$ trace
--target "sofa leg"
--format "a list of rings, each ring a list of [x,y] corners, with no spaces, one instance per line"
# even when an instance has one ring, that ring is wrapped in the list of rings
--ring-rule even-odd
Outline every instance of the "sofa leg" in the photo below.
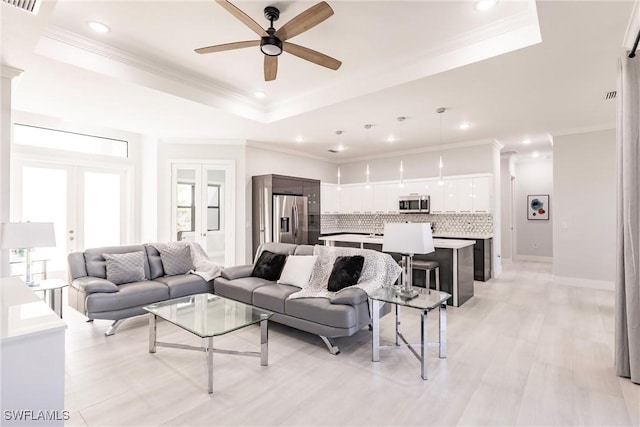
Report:
[[[341,352],[335,343],[335,341],[331,338],[330,338],[323,336],[319,336],[328,348],[329,352],[333,355],[337,355]]]
[[[86,323],[90,323],[94,321],[94,319],[88,319],[87,318]]]
[[[114,321],[109,328],[105,332],[105,336],[110,336],[114,335],[117,329],[121,326],[125,319],[119,319],[121,320]]]

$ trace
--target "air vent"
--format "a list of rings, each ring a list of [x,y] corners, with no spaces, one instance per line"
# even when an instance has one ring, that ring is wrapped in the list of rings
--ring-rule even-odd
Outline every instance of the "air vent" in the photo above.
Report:
[[[339,152],[338,150],[334,149],[329,149],[328,152],[333,153],[334,153],[334,154]]]
[[[34,14],[37,14],[38,8],[40,4],[40,0],[1,0],[5,3]]]
[[[617,91],[610,91],[609,93],[608,91],[605,97],[606,100],[615,99],[617,94]]]

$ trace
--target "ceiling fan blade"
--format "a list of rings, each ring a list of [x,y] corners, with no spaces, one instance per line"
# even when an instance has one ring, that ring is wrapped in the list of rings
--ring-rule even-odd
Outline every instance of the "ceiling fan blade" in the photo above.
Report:
[[[312,28],[330,17],[334,14],[333,10],[326,2],[322,1],[293,18],[276,31],[275,35],[283,41],[294,37]]]
[[[272,81],[276,79],[278,64],[278,56],[272,56],[264,55],[264,75],[265,81]]]
[[[336,71],[342,64],[342,62],[326,55],[311,49],[288,42],[283,42],[283,50],[300,58]]]
[[[254,41],[246,41],[229,43],[211,46],[195,49],[195,52],[201,54],[211,53],[224,51],[238,49],[261,45],[259,40]]]
[[[260,36],[267,36],[268,34],[261,26],[250,17],[241,10],[232,4],[228,1],[224,0],[215,0],[219,4],[257,34]]]

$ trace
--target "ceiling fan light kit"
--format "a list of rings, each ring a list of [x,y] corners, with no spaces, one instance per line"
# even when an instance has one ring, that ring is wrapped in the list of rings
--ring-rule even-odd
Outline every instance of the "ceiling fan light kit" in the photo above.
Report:
[[[270,22],[270,27],[266,30],[245,13],[227,0],[215,0],[219,4],[254,32],[260,36],[260,40],[236,42],[210,46],[195,49],[196,53],[203,54],[244,48],[259,45],[261,52],[265,55],[264,66],[264,73],[265,81],[271,81],[276,79],[278,65],[277,56],[286,52],[312,63],[334,70],[340,68],[341,62],[320,52],[288,42],[288,40],[314,27],[330,17],[335,13],[327,3],[323,1],[315,5],[296,16],[277,30],[273,26],[273,22],[279,20],[280,12],[276,7],[268,6],[264,9],[264,15]]]

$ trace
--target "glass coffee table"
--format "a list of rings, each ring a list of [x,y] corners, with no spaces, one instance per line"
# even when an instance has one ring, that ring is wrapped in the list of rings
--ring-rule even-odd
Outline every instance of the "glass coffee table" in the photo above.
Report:
[[[401,345],[400,338],[421,363],[421,376],[423,380],[427,380],[427,348],[430,344],[427,338],[427,316],[429,312],[437,308],[439,312],[439,340],[437,344],[439,348],[439,358],[446,358],[446,301],[452,296],[445,292],[421,288],[413,288],[419,290],[419,296],[409,299],[397,295],[394,287],[384,287],[368,295],[372,303],[372,327],[373,331],[372,344],[372,361],[377,363],[380,359],[380,348],[396,347]],[[419,346],[420,355],[400,332],[400,307],[406,307],[421,310],[421,342]],[[380,309],[387,303],[393,304],[395,308],[395,346],[380,346]]]
[[[155,353],[157,347],[165,347],[200,351],[204,351],[207,355],[208,379],[208,393],[213,393],[213,353],[219,353],[260,357],[262,367],[268,365],[268,320],[274,313],[219,296],[207,293],[178,298],[149,305],[143,308],[150,313],[149,322],[149,353]],[[222,335],[254,324],[260,324],[261,347],[259,352],[240,351],[217,349],[213,347],[213,337]],[[205,346],[195,346],[157,341],[157,317],[159,317],[205,340]]]

